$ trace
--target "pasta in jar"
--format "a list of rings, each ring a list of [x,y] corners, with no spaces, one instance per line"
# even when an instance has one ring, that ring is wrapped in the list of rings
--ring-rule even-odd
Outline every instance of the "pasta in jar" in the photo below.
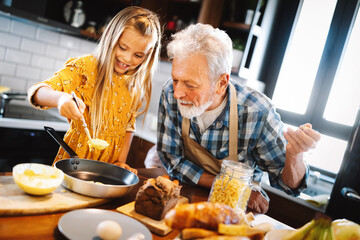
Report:
[[[225,160],[222,165],[220,174],[216,177],[213,183],[209,197],[208,201],[216,203],[222,203],[227,205],[234,209],[240,209],[244,211],[246,210],[247,205],[251,192],[251,182],[253,171],[253,169],[246,165],[242,163],[229,160]]]

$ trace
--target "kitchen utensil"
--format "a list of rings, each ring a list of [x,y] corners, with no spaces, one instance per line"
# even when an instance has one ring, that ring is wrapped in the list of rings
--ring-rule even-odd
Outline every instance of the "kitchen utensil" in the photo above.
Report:
[[[110,220],[115,221],[119,223],[123,230],[122,236],[119,238],[125,240],[131,237],[136,233],[142,233],[145,237],[146,240],[151,240],[152,238],[151,232],[140,222],[132,218],[120,213],[112,211],[99,209],[78,209],[65,214],[60,218],[58,223],[58,227],[61,233],[65,235],[69,239],[99,239],[96,234],[96,229],[99,223],[106,220]]]
[[[72,26],[78,28],[82,27],[84,24],[86,19],[86,15],[83,8],[83,2],[81,1],[75,1],[71,0],[67,2],[64,7],[64,15],[65,21],[71,25]]]
[[[111,198],[120,197],[128,193],[139,181],[138,176],[130,171],[115,165],[94,160],[84,159],[80,159],[77,155],[62,139],[53,128],[45,126],[45,129],[66,152],[70,155],[70,159],[64,159],[56,162],[54,167],[58,168],[64,172],[64,180],[62,183],[63,186],[75,192],[89,196],[104,198]]]
[[[88,143],[90,147],[93,147],[97,149],[102,150],[109,146],[109,145],[105,140],[97,139],[93,139],[91,136],[88,128],[84,118],[82,120],[84,129],[87,136],[89,140]],[[77,99],[76,95],[72,90],[71,94],[78,108],[79,108],[79,103]]]

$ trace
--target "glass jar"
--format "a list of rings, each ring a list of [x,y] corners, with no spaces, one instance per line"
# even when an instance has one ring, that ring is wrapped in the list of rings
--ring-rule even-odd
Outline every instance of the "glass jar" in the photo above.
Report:
[[[250,197],[252,184],[251,184],[253,173],[253,168],[243,163],[230,160],[224,160],[221,166],[220,174],[215,177],[210,193],[208,201],[226,204],[236,210],[239,209],[245,211],[246,209],[249,198]]]

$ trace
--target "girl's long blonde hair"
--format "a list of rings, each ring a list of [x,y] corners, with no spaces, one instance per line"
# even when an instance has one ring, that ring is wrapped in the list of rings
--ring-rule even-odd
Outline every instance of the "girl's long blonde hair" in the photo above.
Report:
[[[154,45],[144,59],[142,63],[133,70],[127,73],[129,76],[126,80],[126,84],[133,98],[132,109],[133,113],[138,116],[146,112],[149,106],[152,87],[151,81],[158,62],[161,45],[161,38],[162,32],[159,20],[156,14],[146,9],[140,7],[132,6],[124,9],[117,14],[110,22],[106,28],[94,53],[98,61],[98,75],[90,109],[91,115],[91,124],[93,132],[93,137],[97,136],[105,122],[105,112],[107,93],[106,88],[111,86],[114,70],[115,47],[118,43],[118,41],[125,28],[131,28],[135,29],[144,36],[152,38]],[[146,102],[145,108],[143,105],[144,99]]]

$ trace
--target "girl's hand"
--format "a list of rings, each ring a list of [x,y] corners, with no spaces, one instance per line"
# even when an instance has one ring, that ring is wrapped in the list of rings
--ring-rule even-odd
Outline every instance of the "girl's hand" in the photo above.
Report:
[[[79,98],[76,99],[79,103],[79,109],[77,106],[71,94],[65,93],[63,93],[58,100],[58,102],[57,107],[60,114],[65,117],[69,119],[79,120],[83,120],[84,119],[83,114],[85,109],[85,105],[83,101]]]
[[[138,172],[135,168],[131,168],[130,166],[123,162],[118,161],[114,163],[113,164],[123,168],[132,172],[137,175],[138,173]]]

